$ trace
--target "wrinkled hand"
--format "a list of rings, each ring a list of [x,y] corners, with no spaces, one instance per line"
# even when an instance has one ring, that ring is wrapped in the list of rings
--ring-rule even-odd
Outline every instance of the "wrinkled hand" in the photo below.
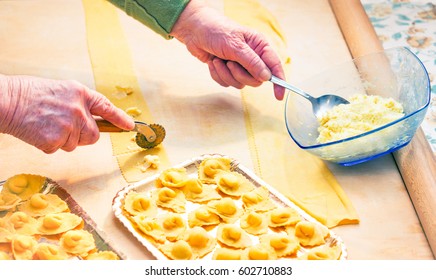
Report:
[[[171,34],[180,41],[185,44],[189,51],[193,55],[203,62],[208,64],[211,76],[219,84],[226,87],[231,86],[240,89],[247,85],[255,87],[260,85],[271,78],[271,73],[280,78],[284,78],[284,72],[280,60],[267,41],[261,34],[243,27],[230,20],[211,8],[202,5],[196,1],[191,1],[183,12],[174,26]],[[284,88],[276,85],[274,87],[275,96],[278,100],[282,100],[285,92]]]
[[[72,151],[78,146],[93,144],[99,139],[99,131],[93,116],[99,116],[124,129],[132,129],[134,125],[133,120],[123,111],[115,106],[104,96],[75,81],[66,81],[52,80],[26,76],[0,76],[0,132],[10,134],[26,142],[47,153],[53,153],[59,149],[67,151]]]

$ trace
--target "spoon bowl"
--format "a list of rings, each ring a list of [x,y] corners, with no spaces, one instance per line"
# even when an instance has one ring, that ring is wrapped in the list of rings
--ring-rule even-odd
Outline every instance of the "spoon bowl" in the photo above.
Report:
[[[279,85],[294,92],[307,99],[311,102],[314,115],[319,118],[326,112],[336,106],[342,104],[348,104],[349,102],[344,98],[337,95],[333,95],[329,94],[320,96],[315,98],[299,88],[296,87],[277,77],[272,74],[270,81],[275,84]]]

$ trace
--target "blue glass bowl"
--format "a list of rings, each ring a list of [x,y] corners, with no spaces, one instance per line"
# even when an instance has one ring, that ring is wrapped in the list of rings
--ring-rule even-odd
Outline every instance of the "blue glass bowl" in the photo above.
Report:
[[[319,157],[324,160],[337,163],[341,165],[348,166],[364,162],[395,151],[407,145],[411,140],[424,118],[430,102],[431,89],[428,74],[423,64],[409,49],[401,47],[389,49],[357,58],[334,67],[307,80],[298,86],[315,97],[325,94],[336,94],[347,99],[356,94],[378,95],[386,98],[390,97],[399,102],[403,105],[405,116],[378,128],[355,136],[332,142],[321,144],[317,142],[319,124],[312,111],[311,102],[291,92],[287,94],[285,110],[285,119],[288,132],[291,137],[299,147]]]

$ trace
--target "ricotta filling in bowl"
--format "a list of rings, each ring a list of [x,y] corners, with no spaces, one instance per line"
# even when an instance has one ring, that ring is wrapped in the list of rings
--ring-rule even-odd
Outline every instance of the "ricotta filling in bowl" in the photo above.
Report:
[[[334,107],[318,118],[320,125],[318,129],[319,135],[317,139],[318,143],[325,143],[339,140],[358,135],[389,123],[404,116],[403,106],[391,98],[385,98],[375,95],[368,95],[358,94],[349,99],[350,104],[342,104]]]

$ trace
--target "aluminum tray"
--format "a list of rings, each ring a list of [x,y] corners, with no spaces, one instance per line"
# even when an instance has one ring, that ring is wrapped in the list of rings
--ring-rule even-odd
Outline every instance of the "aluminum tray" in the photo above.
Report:
[[[113,248],[105,239],[103,232],[98,228],[96,224],[77,202],[72,198],[70,194],[55,181],[47,177],[40,192],[44,194],[54,194],[59,196],[62,200],[66,202],[70,210],[70,212],[79,216],[83,219],[84,223],[83,229],[89,232],[93,235],[95,241],[96,247],[99,251],[112,251],[117,254],[120,259],[124,259],[124,255]],[[6,214],[9,211],[0,211],[0,217]],[[2,189],[5,181],[0,181],[0,192]],[[81,259],[78,257],[74,259]]]
[[[190,177],[197,177],[198,171],[198,167],[204,159],[213,157],[220,158],[222,157],[231,159],[231,165],[232,171],[235,171],[243,175],[253,183],[255,187],[265,186],[269,191],[271,199],[279,206],[284,207],[290,207],[298,211],[305,220],[313,222],[325,227],[315,219],[285,197],[275,189],[261,179],[249,169],[240,164],[238,161],[226,156],[218,154],[206,154],[191,159],[174,166],[176,168],[185,168]],[[117,193],[113,200],[112,208],[115,215],[128,230],[132,235],[136,237],[143,246],[158,260],[166,260],[170,259],[166,256],[156,247],[154,242],[137,230],[129,219],[125,214],[122,206],[125,197],[130,191],[143,192],[148,192],[155,189],[155,180],[159,177],[161,172],[145,179],[126,186]],[[347,250],[345,245],[341,238],[334,233],[333,231],[329,230],[330,235],[326,241],[326,245],[332,244],[336,244],[340,245],[342,250],[340,260],[345,260],[347,257]],[[200,205],[187,201],[186,208],[186,213],[181,215],[187,222],[187,217],[188,213]],[[301,248],[297,253],[297,257],[304,253],[309,249]],[[211,259],[213,252],[212,252],[202,258],[203,260]],[[253,244],[257,244],[257,237],[251,234]],[[208,232],[215,237],[216,228]],[[243,204],[240,200],[235,201],[240,208]],[[159,208],[159,215],[168,211]],[[290,258],[281,258],[284,259],[292,259]]]

